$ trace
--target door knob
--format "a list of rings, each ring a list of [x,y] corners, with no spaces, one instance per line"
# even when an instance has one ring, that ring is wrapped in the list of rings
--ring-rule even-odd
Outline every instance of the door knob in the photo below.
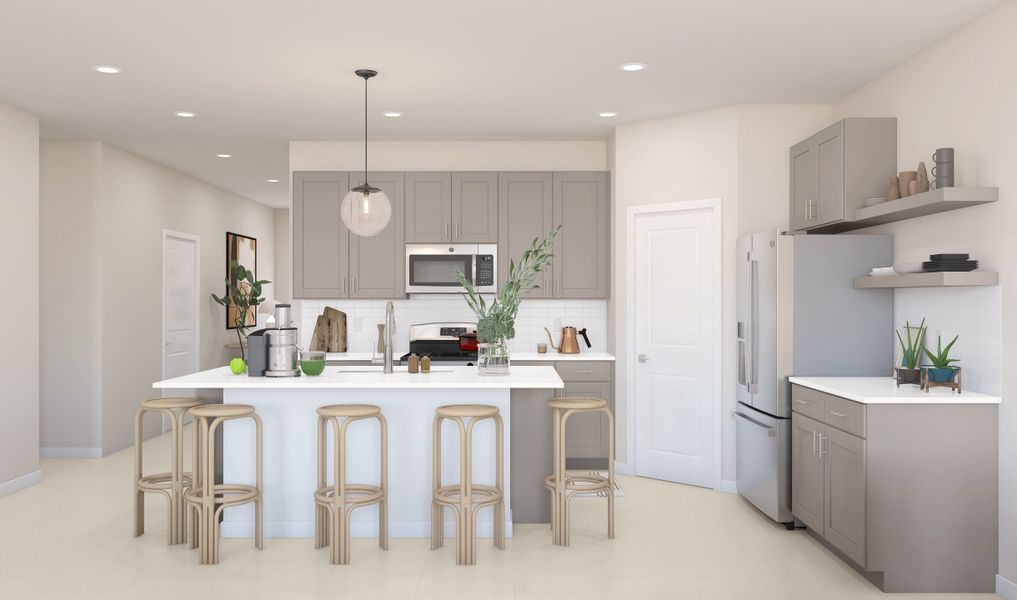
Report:
[[[640,363],[644,363],[648,361],[650,359],[644,354],[639,354],[637,358],[638,362]]]

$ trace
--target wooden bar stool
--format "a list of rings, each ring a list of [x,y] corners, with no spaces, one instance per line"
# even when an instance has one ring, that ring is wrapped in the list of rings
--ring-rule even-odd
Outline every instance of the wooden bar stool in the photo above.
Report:
[[[194,481],[183,497],[191,509],[192,525],[192,548],[198,547],[200,564],[219,564],[219,525],[220,517],[225,508],[251,502],[255,503],[255,547],[262,550],[262,514],[263,466],[262,423],[253,406],[238,404],[211,404],[194,407],[189,410],[195,422],[197,439],[194,460]],[[215,483],[215,432],[224,421],[249,417],[254,421],[256,430],[256,485]]]
[[[554,412],[554,473],[545,478],[545,487],[550,491],[552,519],[551,527],[554,545],[569,546],[569,505],[574,495],[606,490],[608,503],[608,538],[614,538],[614,417],[603,399],[580,397],[560,397],[547,402]],[[584,475],[566,474],[565,437],[567,419],[572,415],[581,412],[602,412],[608,416],[608,473],[606,477],[598,474]]]
[[[331,543],[330,564],[349,564],[350,552],[350,516],[354,509],[375,504],[379,504],[379,547],[388,550],[387,479],[387,422],[378,406],[368,405],[331,405],[318,408],[318,484],[314,495],[315,505],[315,548],[319,549]],[[349,425],[354,421],[373,418],[378,420],[380,428],[380,458],[381,462],[380,486],[346,483],[346,435]],[[333,482],[330,486],[327,481],[327,429],[330,424],[333,432]]]
[[[444,507],[451,507],[456,512],[457,565],[472,565],[476,563],[476,517],[480,509],[487,506],[494,506],[494,545],[500,549],[505,549],[504,484],[503,447],[504,443],[503,423],[497,407],[485,405],[450,405],[437,408],[433,428],[433,486],[432,509],[432,550],[444,546],[444,528],[443,517]],[[472,436],[475,423],[485,419],[494,419],[496,431],[496,486],[479,485],[472,482]],[[445,418],[458,424],[460,435],[460,483],[441,486],[441,424]]]
[[[200,405],[201,401],[196,398],[156,398],[141,401],[135,420],[135,457],[134,466],[135,476],[134,499],[134,536],[139,536],[144,533],[144,493],[160,493],[167,498],[168,520],[167,540],[170,545],[181,543],[186,540],[186,530],[184,524],[184,510],[183,495],[186,488],[191,485],[191,473],[182,471],[182,425],[183,415],[187,409]],[[143,475],[143,456],[142,421],[146,412],[157,412],[167,416],[170,423],[171,445],[171,472]]]

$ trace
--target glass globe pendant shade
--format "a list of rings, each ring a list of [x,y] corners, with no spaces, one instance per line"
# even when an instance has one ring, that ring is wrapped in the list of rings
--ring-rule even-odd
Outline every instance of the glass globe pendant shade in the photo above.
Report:
[[[384,230],[391,220],[391,204],[385,193],[379,189],[365,184],[352,189],[345,197],[341,206],[341,217],[344,224],[353,234],[363,237],[372,237]]]

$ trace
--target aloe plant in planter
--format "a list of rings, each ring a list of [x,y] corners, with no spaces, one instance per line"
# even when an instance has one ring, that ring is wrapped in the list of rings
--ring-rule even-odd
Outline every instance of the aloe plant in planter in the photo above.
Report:
[[[956,379],[957,368],[951,364],[959,361],[959,359],[949,358],[949,353],[959,336],[955,336],[951,342],[950,341],[944,349],[941,342],[941,337],[937,335],[937,352],[934,354],[927,349],[923,349],[925,354],[932,363],[932,367],[927,368],[928,377],[930,381],[937,382],[952,382]]]
[[[925,320],[923,317],[916,334],[912,337],[912,329],[909,322],[905,322],[905,333],[903,337],[900,331],[895,331],[901,347],[902,355],[901,365],[895,367],[896,377],[898,385],[905,383],[920,383],[921,372],[918,367],[924,347]]]

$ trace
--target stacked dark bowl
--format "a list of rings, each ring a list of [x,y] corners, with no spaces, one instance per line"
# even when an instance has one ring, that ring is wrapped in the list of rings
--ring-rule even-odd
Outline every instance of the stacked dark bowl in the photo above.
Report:
[[[922,267],[924,272],[965,272],[972,271],[978,268],[978,261],[974,260],[969,260],[969,254],[932,254],[929,261],[923,262]]]

